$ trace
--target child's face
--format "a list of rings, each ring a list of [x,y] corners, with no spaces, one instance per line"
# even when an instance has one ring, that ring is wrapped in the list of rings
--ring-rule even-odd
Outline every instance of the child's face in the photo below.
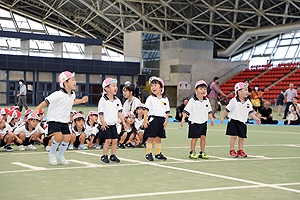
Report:
[[[124,98],[129,98],[131,95],[130,91],[126,89],[125,90],[124,88],[123,93]]]
[[[295,98],[292,99],[293,104],[297,104],[298,102],[299,101]]]
[[[161,93],[162,88],[161,88],[160,84],[155,82],[151,82],[151,92],[156,95],[160,95]]]
[[[111,83],[110,85],[105,88],[108,94],[109,93],[113,95],[116,95],[118,90],[117,83]]]
[[[207,94],[207,87],[203,86],[199,86],[196,90],[195,88],[195,92],[199,95],[203,97],[204,96]]]
[[[37,126],[39,122],[38,120],[34,119],[29,119],[28,122],[29,126],[34,127],[34,128],[37,127]]]
[[[75,90],[76,88],[76,84],[75,77],[70,78],[68,81],[65,81],[66,86],[71,90]]]
[[[133,124],[135,120],[134,117],[126,117],[125,120],[127,123],[132,124]]]
[[[138,115],[143,115],[143,108],[139,107],[136,111]]]
[[[14,118],[12,121],[13,123],[17,123],[19,120],[19,118]]]
[[[77,118],[74,122],[74,124],[75,124],[77,128],[82,129],[84,125],[84,119],[80,118],[78,120]]]
[[[8,114],[2,114],[4,122],[5,121],[6,123],[7,119]]]
[[[294,111],[295,111],[294,107],[292,106],[291,105],[291,110]]]
[[[93,123],[98,121],[98,116],[96,115],[90,115],[89,118]]]
[[[246,98],[247,98],[248,94],[248,87],[246,87],[244,88],[239,91],[238,90],[239,97]]]
[[[3,118],[0,122],[0,129],[3,129],[5,125],[5,120]]]

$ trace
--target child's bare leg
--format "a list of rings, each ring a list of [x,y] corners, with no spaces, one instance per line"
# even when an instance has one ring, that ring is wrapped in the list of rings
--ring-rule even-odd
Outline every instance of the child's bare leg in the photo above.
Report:
[[[206,140],[206,136],[205,135],[201,135],[200,148],[201,151],[204,151],[205,149]]]
[[[198,138],[192,138],[191,143],[191,151],[195,151],[196,141],[197,143]]]
[[[80,145],[84,144],[85,138],[86,140],[86,135],[83,133],[82,132],[79,138],[80,144]]]
[[[111,142],[111,139],[106,139],[103,147],[103,155],[107,155],[109,146]]]
[[[289,120],[288,118],[288,123],[286,124],[290,124],[291,122],[290,118]]]
[[[231,136],[230,141],[230,150],[234,150],[235,142],[237,138],[237,136]]]
[[[71,133],[70,144],[73,145],[76,139],[76,137],[75,133]]]
[[[115,155],[116,153],[117,146],[118,140],[119,139],[112,139],[111,151],[111,155]]]
[[[237,150],[242,150],[243,148],[244,142],[244,138],[240,138],[239,136],[238,147],[239,149]]]

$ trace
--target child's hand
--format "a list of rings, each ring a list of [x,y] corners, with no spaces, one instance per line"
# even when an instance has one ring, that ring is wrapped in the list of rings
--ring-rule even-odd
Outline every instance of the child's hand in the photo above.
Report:
[[[163,125],[164,127],[164,131],[166,128],[166,124],[167,126],[168,121],[165,121]]]
[[[257,118],[253,119],[255,120],[256,124],[260,124],[262,122]]]
[[[222,116],[221,120],[221,124],[223,124],[224,118]]]
[[[215,124],[213,119],[211,119],[211,126],[212,128]]]
[[[101,126],[101,130],[104,131],[107,129],[105,128],[109,128],[106,122],[104,121]]]
[[[181,122],[181,127],[183,127],[184,122],[185,124],[184,118]]]
[[[0,139],[3,140],[4,136],[3,134],[0,134]]]
[[[93,143],[91,142],[90,143],[89,141],[88,146],[90,149],[93,145]]]
[[[17,143],[22,144],[23,142],[21,139],[17,138]]]
[[[144,119],[143,126],[145,129],[148,128],[149,123],[150,124],[147,119]]]
[[[83,104],[84,103],[88,102],[88,96],[84,96],[81,100]]]

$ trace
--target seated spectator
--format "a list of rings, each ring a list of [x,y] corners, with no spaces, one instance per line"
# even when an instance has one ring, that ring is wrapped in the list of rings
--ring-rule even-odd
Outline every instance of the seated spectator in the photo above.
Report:
[[[277,120],[273,120],[272,117],[273,117],[272,113],[272,109],[270,107],[270,102],[268,101],[266,101],[264,106],[260,111],[261,124],[278,124],[278,121]]]
[[[285,121],[284,122],[285,126],[286,124],[295,125],[299,125],[300,123],[300,103],[299,105],[297,97],[293,97],[292,99],[292,103],[289,107],[289,119]]]
[[[259,113],[262,106],[262,102],[261,99],[263,94],[261,90],[259,90],[259,86],[257,84],[256,86],[255,84],[254,89],[251,94],[251,102],[253,106],[253,109],[257,112],[255,113]]]
[[[176,121],[177,119],[180,123],[182,121],[183,111],[189,100],[186,98],[183,99],[183,104],[182,104],[177,107],[176,108],[176,117],[175,115]],[[187,123],[187,118],[186,121]]]

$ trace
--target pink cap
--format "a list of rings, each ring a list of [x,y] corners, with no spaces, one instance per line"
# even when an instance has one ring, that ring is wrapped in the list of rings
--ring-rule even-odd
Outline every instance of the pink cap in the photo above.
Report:
[[[237,82],[239,83],[236,83],[234,87],[235,91],[235,96],[237,96],[237,91],[238,91],[246,87],[248,87],[248,84],[246,84],[242,82]]]
[[[130,111],[129,111],[125,114],[125,118],[130,117],[134,117],[134,114]]]
[[[96,111],[90,111],[88,114],[88,116],[93,115],[97,115],[98,117],[98,112]]]
[[[74,114],[73,121],[75,121],[75,119],[81,118],[85,119],[85,116],[83,114],[79,113],[78,112],[75,116]]]
[[[206,82],[203,80],[198,81],[195,85],[195,89],[198,87],[196,86],[202,85],[206,85],[204,86],[208,87]]]
[[[113,83],[117,83],[117,80],[115,79],[110,78],[106,78],[103,82],[102,85],[103,91],[103,95],[106,94],[105,87],[106,87]]]
[[[136,109],[141,107],[142,109],[145,105],[143,103],[139,103],[138,105],[137,103]]]
[[[34,114],[32,113],[28,115],[27,120],[31,119],[35,119],[40,121],[40,119],[37,114]]]
[[[65,81],[75,76],[75,72],[72,73],[68,71],[65,71],[61,73],[60,74],[58,78],[59,84],[61,88],[64,88],[63,83]]]
[[[151,82],[155,80],[159,81],[162,85],[162,89],[161,94],[165,93],[164,92],[164,81],[160,78],[155,76],[151,76],[153,77],[150,77],[149,81],[149,85],[151,85]]]

